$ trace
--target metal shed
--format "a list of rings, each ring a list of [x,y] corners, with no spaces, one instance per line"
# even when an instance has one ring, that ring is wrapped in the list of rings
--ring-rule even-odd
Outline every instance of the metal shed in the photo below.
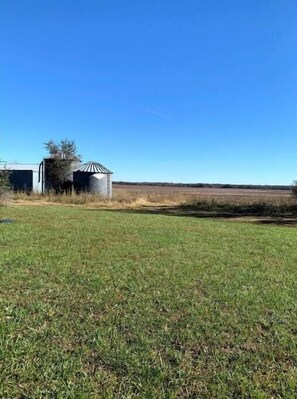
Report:
[[[0,170],[9,170],[9,177],[10,183],[14,191],[28,191],[26,192],[32,191],[41,192],[42,188],[41,184],[38,179],[38,174],[39,164],[25,164],[13,163],[15,164],[9,163],[0,163]]]
[[[112,197],[112,172],[101,164],[97,162],[90,161],[81,165],[73,171],[73,182],[74,188],[76,192],[80,192],[84,191],[98,194],[108,198]]]

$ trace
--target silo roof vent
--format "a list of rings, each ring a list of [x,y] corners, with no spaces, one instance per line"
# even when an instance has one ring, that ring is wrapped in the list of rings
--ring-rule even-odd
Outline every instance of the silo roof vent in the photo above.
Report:
[[[75,171],[91,173],[98,173],[107,174],[111,174],[114,172],[112,172],[108,169],[99,163],[91,161],[89,161],[79,166]]]

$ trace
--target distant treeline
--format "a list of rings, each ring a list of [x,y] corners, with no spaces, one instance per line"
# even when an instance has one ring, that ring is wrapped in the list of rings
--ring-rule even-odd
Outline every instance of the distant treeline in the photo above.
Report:
[[[217,188],[240,189],[251,189],[272,190],[290,190],[292,186],[284,185],[263,185],[241,184],[223,184],[201,183],[179,183],[157,182],[134,182],[114,181],[113,184],[121,185],[142,186],[153,186],[176,187],[180,187],[203,188]]]

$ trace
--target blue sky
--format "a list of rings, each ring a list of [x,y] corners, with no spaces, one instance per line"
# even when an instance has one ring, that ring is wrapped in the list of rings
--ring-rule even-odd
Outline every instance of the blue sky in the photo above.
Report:
[[[20,0],[0,1],[0,159],[10,162],[38,162],[45,154],[43,143],[51,139],[58,141],[65,138],[75,141],[83,160],[99,161],[115,172],[114,180],[139,181],[203,182],[275,184],[290,184],[297,176],[297,0],[101,0],[48,0],[40,1]]]

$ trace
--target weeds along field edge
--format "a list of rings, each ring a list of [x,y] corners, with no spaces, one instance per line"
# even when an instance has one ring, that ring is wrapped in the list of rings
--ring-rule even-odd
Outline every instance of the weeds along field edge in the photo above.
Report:
[[[144,190],[133,190],[117,188],[113,190],[113,197],[108,199],[96,194],[89,193],[71,194],[60,194],[48,193],[44,195],[37,193],[28,194],[20,192],[14,193],[13,198],[13,203],[26,203],[45,204],[50,203],[70,205],[83,205],[92,207],[118,209],[141,209],[141,208],[166,206],[177,207],[184,210],[193,211],[224,212],[238,214],[272,216],[297,216],[297,200],[286,192],[282,195],[259,190],[248,192],[248,190],[239,191],[235,190],[231,195],[229,189],[227,193],[220,189],[210,191],[193,193],[181,190]]]

